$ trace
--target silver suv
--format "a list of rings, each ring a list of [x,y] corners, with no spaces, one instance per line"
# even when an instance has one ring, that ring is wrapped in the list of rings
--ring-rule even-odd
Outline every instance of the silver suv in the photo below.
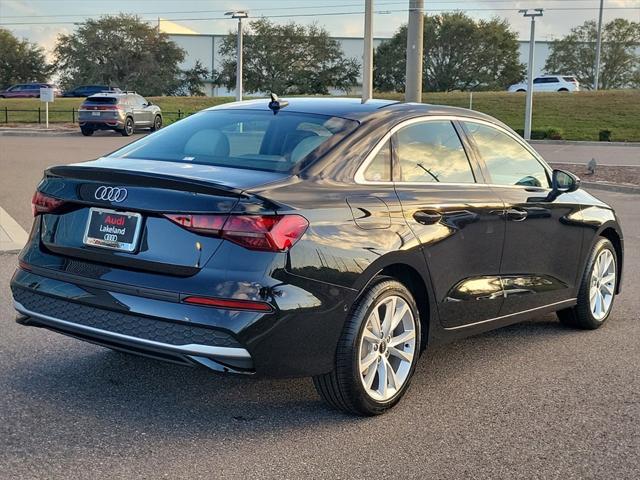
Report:
[[[79,124],[83,135],[90,136],[97,130],[113,130],[118,131],[124,136],[131,136],[136,129],[148,128],[152,131],[162,128],[162,113],[159,107],[135,92],[104,92],[92,95],[85,99],[79,110]]]

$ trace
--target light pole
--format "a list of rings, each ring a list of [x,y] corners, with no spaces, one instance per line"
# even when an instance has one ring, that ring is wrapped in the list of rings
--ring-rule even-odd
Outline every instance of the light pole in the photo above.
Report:
[[[373,40],[372,36],[373,24],[373,0],[365,0],[364,42],[363,63],[362,102],[362,104],[372,98],[372,88],[373,80],[372,76],[373,64]]]
[[[594,84],[594,90],[598,91],[599,87],[600,60],[601,52],[601,47],[602,29],[604,0],[600,0],[599,19],[597,32],[596,51],[595,65]]]
[[[238,20],[237,43],[237,58],[236,81],[236,101],[242,101],[243,93],[242,79],[243,71],[243,41],[242,18],[248,18],[248,11],[231,11],[224,14]]]
[[[535,18],[543,16],[543,9],[535,9],[531,12],[527,9],[518,11],[525,17],[531,17],[531,27],[529,49],[528,72],[526,97],[525,116],[525,121],[524,136],[525,140],[531,140],[532,109],[533,89],[534,54],[535,42]]]
[[[422,97],[423,37],[424,15],[423,17],[424,4],[424,0],[410,0],[408,26],[407,42],[406,65],[406,75],[405,98],[405,102],[421,102]]]

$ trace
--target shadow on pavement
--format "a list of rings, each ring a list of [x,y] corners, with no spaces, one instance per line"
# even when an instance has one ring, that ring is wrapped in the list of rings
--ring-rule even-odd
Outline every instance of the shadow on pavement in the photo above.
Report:
[[[286,429],[296,429],[318,424],[366,421],[336,412],[325,406],[317,395],[310,379],[256,379],[219,375],[202,368],[189,368],[90,346],[71,339],[65,339],[56,350],[36,353],[29,363],[17,364],[8,383],[35,400],[42,410],[41,415],[94,417],[100,422],[110,423],[115,419],[133,429],[182,436],[204,434],[212,431],[249,430],[255,433]],[[409,396],[446,404],[451,381],[457,377],[478,375],[477,369],[488,362],[515,363],[538,343],[575,335],[580,333],[562,327],[552,315],[535,321],[512,326],[447,345],[435,347],[421,359]],[[55,334],[34,329],[34,335]]]

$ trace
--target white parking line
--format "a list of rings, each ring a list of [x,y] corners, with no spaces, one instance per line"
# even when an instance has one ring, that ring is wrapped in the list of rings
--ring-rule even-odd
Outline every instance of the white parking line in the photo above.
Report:
[[[16,252],[22,249],[28,240],[28,233],[0,206],[0,252]]]

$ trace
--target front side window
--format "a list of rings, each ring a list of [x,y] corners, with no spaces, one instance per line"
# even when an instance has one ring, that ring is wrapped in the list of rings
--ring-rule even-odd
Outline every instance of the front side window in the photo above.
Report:
[[[357,127],[358,122],[337,117],[282,111],[276,115],[266,108],[262,110],[223,109],[206,111],[190,116],[115,152],[111,156],[121,158],[132,158],[213,165],[281,172],[290,172],[314,151],[326,142],[343,138]]]
[[[506,133],[494,127],[474,122],[465,122],[466,128],[477,147],[479,152],[485,163],[491,177],[491,182],[498,185],[516,185],[549,188],[549,182],[546,170],[533,154],[528,151],[522,144]]]
[[[401,182],[454,183],[474,183],[475,179],[470,164],[458,135],[452,123],[446,119],[441,121],[427,121],[407,126],[399,130],[396,134],[396,153],[397,159],[394,169],[394,177]]]

